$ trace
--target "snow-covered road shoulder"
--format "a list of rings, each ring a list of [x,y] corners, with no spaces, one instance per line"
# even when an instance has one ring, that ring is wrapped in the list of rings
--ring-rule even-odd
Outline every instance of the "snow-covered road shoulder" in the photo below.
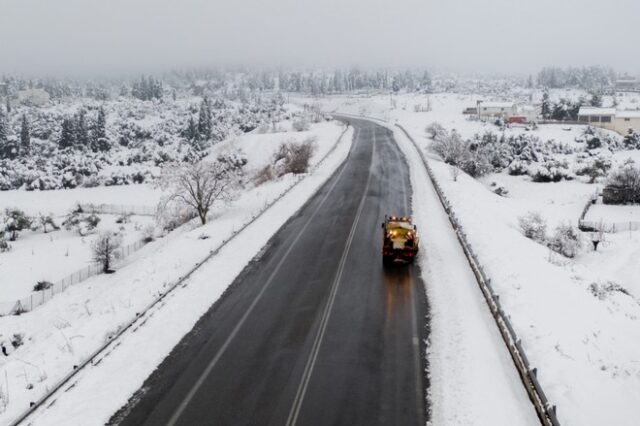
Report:
[[[413,193],[412,208],[415,221],[421,229],[421,255],[419,259],[430,307],[431,328],[427,349],[430,383],[429,396],[432,410],[430,424],[463,425],[539,425],[538,418],[489,309],[479,288],[475,277],[417,151],[405,135],[394,127],[388,126],[394,133],[395,138],[409,165]]]
[[[190,276],[188,280],[167,296],[146,314],[144,319],[129,330],[97,360],[99,367],[90,367],[79,373],[63,389],[73,386],[73,391],[53,396],[56,402],[45,410],[40,410],[31,417],[33,424],[56,424],[77,425],[104,424],[113,412],[122,406],[183,336],[220,296],[234,279],[275,233],[324,183],[346,159],[352,143],[352,129],[348,129],[337,144],[335,131],[333,139],[323,143],[336,146],[311,172],[299,181],[286,180],[276,185],[275,195],[293,184],[289,192],[259,215],[252,209],[243,212],[242,205],[265,207],[267,194],[257,193],[252,196],[255,200],[239,200],[236,206],[206,226],[190,232],[164,249],[164,253],[154,253],[149,259],[157,257],[152,263],[131,265],[131,270],[117,272],[127,283],[113,283],[118,287],[102,290],[103,294],[113,293],[124,286],[130,291],[128,306],[120,306],[127,297],[121,296],[119,302],[110,296],[102,306],[90,304],[84,319],[90,324],[83,327],[76,319],[70,324],[61,298],[29,314],[38,318],[43,323],[60,323],[59,332],[67,343],[61,345],[60,338],[54,339],[39,335],[27,356],[40,362],[37,370],[50,372],[32,379],[36,385],[36,391],[43,392],[70,370],[69,360],[80,360],[90,352],[90,341],[100,342],[105,335],[106,326],[92,327],[92,314],[98,309],[105,311],[120,309],[121,313],[105,318],[123,324],[126,317],[140,311],[140,303],[135,297],[135,287],[146,285],[142,277],[146,274],[149,280],[161,278],[165,285],[156,286],[155,293],[167,291],[167,281],[178,279],[194,266],[192,260],[171,261],[170,251],[193,251],[199,260],[225,238],[228,242],[219,252]],[[37,399],[37,392],[13,388],[11,402],[0,416],[0,424],[16,418],[29,402]],[[219,237],[222,230],[240,229],[241,225],[254,216],[258,216],[237,238]],[[87,289],[71,289],[65,298],[82,308],[82,296]],[[79,348],[83,353],[48,357],[46,353],[52,346],[56,348],[60,345],[67,353]],[[6,357],[1,367],[13,375],[17,367],[16,362],[7,362]],[[80,345],[67,341],[76,337],[88,342]],[[19,322],[20,317],[6,317],[2,321]],[[49,335],[56,334],[47,325],[45,332]],[[93,285],[101,287],[100,276]],[[155,273],[163,268],[166,275]],[[201,239],[202,234],[212,238]],[[29,372],[32,377],[38,372]]]

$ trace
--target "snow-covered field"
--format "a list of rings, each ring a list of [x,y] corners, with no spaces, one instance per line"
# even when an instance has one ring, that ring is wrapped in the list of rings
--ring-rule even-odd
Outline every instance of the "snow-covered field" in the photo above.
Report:
[[[18,316],[0,317],[0,340],[11,354],[0,358],[0,375],[4,378],[0,387],[0,424],[8,423],[87,356],[181,276],[295,182],[297,178],[289,174],[256,187],[250,184],[232,204],[217,207],[208,224],[200,227],[184,226],[165,237],[149,244],[131,256],[131,260],[114,274],[96,276],[76,285],[32,312]],[[307,177],[257,222],[252,225],[251,238],[240,238],[190,279],[188,286],[177,291],[154,315],[139,332],[125,338],[121,348],[105,361],[100,371],[87,379],[86,383],[93,391],[75,391],[69,407],[61,400],[56,403],[58,420],[47,420],[42,424],[103,424],[112,412],[121,406],[182,336],[218,297],[268,239],[306,200],[331,174],[345,158],[351,143],[351,133],[347,132],[338,147],[316,171]],[[251,166],[258,169],[270,162],[282,141],[298,141],[315,136],[317,148],[311,160],[316,165],[333,147],[345,127],[335,122],[313,124],[310,131],[277,134],[245,135],[232,142],[216,145],[213,154],[240,147],[247,155]],[[89,418],[77,417],[88,412],[74,398],[89,398],[94,407]],[[15,335],[21,335],[23,344],[13,351],[11,341],[15,341]],[[242,244],[242,249],[234,248],[233,244]],[[113,380],[114,374],[118,374],[119,380]],[[116,389],[104,385],[110,382]],[[212,285],[211,276],[217,277]],[[55,414],[47,419],[57,419]]]
[[[463,174],[454,182],[450,167],[429,151],[430,140],[425,133],[425,126],[437,121],[449,130],[456,129],[465,139],[488,130],[498,131],[494,125],[467,120],[462,114],[463,108],[475,105],[480,96],[444,94],[423,95],[415,94],[394,95],[392,99],[387,96],[320,99],[327,109],[382,118],[391,123],[401,123],[414,137],[432,160],[432,166],[471,242],[493,283],[533,365],[538,368],[538,376],[548,397],[558,408],[558,416],[563,425],[636,425],[640,409],[640,369],[637,346],[640,335],[640,306],[637,280],[640,248],[640,234],[636,232],[606,235],[597,252],[593,251],[589,235],[583,235],[583,247],[576,258],[568,259],[523,236],[518,225],[518,218],[530,211],[539,212],[547,221],[550,234],[560,222],[575,225],[585,204],[597,187],[582,178],[554,183],[535,183],[527,176],[510,176],[506,172],[490,174],[478,180]],[[445,424],[467,424],[464,419],[441,417],[448,413],[455,413],[464,403],[438,413],[436,406],[442,395],[464,396],[465,385],[453,371],[436,369],[452,359],[438,357],[438,351],[448,351],[447,339],[438,339],[436,334],[432,343],[431,363],[432,386],[442,386],[439,392],[431,391],[435,418],[448,419]],[[576,147],[582,146],[575,139],[583,134],[584,126],[548,124],[533,130],[518,128],[504,129],[505,134],[532,133],[544,140],[551,139]],[[620,151],[610,156],[615,166],[629,157],[637,157],[638,151]],[[613,219],[626,214],[606,209],[592,212]],[[493,194],[494,182],[508,189],[507,197]],[[432,298],[445,290],[427,284],[427,290]],[[430,112],[414,112],[415,104],[431,105]],[[441,323],[446,335],[455,331],[456,324]],[[434,327],[442,312],[434,306]],[[432,273],[426,265],[427,282]],[[428,224],[421,227],[428,236]],[[511,398],[504,389],[500,395]],[[485,363],[473,360],[479,367]]]
[[[34,286],[38,281],[45,280],[53,283],[93,263],[91,244],[99,235],[95,233],[82,237],[73,231],[69,231],[63,228],[58,231],[51,231],[45,234],[41,231],[34,232],[30,231],[22,233],[16,241],[11,243],[12,247],[10,251],[0,254],[0,276],[3,277],[0,284],[0,305],[15,301],[31,293]],[[98,232],[107,230],[117,231],[123,236],[122,245],[126,246],[142,239],[142,230],[154,221],[153,217],[145,216],[131,216],[129,223],[117,224],[118,215],[97,215],[101,219],[96,230]],[[61,223],[63,218],[56,218],[57,224]]]

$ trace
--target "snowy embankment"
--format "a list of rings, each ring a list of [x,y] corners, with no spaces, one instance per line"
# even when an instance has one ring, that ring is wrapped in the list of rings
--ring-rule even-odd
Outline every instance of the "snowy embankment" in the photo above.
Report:
[[[243,225],[299,179],[288,175],[246,191],[232,204],[220,209],[207,225],[190,230],[186,229],[166,243],[159,241],[152,243],[133,255],[136,259],[112,275],[97,276],[71,288],[45,305],[25,315],[0,318],[1,339],[8,339],[15,334],[23,334],[25,343],[7,357],[0,357],[0,375],[7,378],[8,390],[5,383],[0,384],[8,404],[0,416],[0,424],[6,424],[16,417],[70,371],[160,294],[165,291]],[[310,174],[305,177],[283,198],[278,201],[193,275],[152,310],[140,326],[127,331],[107,357],[101,360],[100,367],[89,367],[74,378],[75,389],[57,400],[56,404],[39,415],[37,424],[56,424],[76,425],[103,424],[142,384],[144,380],[224,291],[234,278],[277,230],[328,178],[347,156],[351,143],[351,130],[335,145],[344,128],[333,123],[323,123],[310,131],[295,134],[296,139],[315,135],[318,146],[311,163],[316,164],[328,153],[328,157]],[[280,140],[273,139],[272,148],[262,153],[267,157],[277,150]],[[242,139],[235,143],[242,148]]]
[[[637,342],[640,337],[640,306],[635,298],[613,288],[608,288],[597,282],[587,268],[556,255],[552,256],[546,247],[524,237],[517,228],[517,220],[522,208],[513,208],[513,203],[492,193],[481,183],[462,173],[454,183],[448,165],[434,159],[432,163],[433,170],[466,231],[467,236],[479,257],[513,323],[531,362],[538,368],[538,377],[548,397],[558,408],[558,416],[563,425],[599,425],[603,424],[634,425],[640,410],[640,367],[637,356]]]
[[[428,344],[428,354],[430,383],[429,396],[432,411],[430,425],[537,425],[539,421],[503,340],[478,285],[445,211],[440,202],[416,150],[402,133],[395,131],[395,138],[409,163],[413,193],[412,208],[415,222],[421,225],[421,253],[420,262],[430,306],[430,340]]]

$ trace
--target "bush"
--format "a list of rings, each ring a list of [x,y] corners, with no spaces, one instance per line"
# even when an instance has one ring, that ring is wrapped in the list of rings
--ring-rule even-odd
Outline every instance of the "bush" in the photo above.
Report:
[[[564,179],[572,181],[573,177],[569,169],[568,162],[566,161],[549,160],[536,166],[538,167],[531,168],[529,172],[534,182],[558,182]]]
[[[75,230],[79,235],[84,236],[93,232],[100,222],[100,218],[94,213],[85,213],[81,206],[78,205],[76,209],[72,210],[66,217],[62,224],[66,230]]]
[[[543,217],[538,212],[529,212],[524,216],[519,218],[518,221],[519,226],[524,236],[537,242],[544,243],[547,237],[546,235],[547,229],[547,224]]]
[[[608,171],[611,167],[611,162],[609,159],[599,156],[590,161],[586,164],[576,170],[576,175],[581,176],[587,176],[590,178],[589,183],[595,183],[598,178],[606,176]]]
[[[53,283],[50,282],[45,280],[41,280],[43,281],[38,281],[36,285],[34,286],[33,291],[42,291],[50,288],[53,287]]]
[[[6,240],[4,235],[4,231],[0,230],[0,253],[5,252],[7,252],[11,250],[11,246]]]
[[[528,166],[523,162],[519,160],[515,160],[509,165],[508,170],[508,174],[514,176],[528,175]]]
[[[581,237],[579,231],[569,224],[561,224],[556,229],[554,234],[550,239],[547,246],[552,250],[569,258],[575,257],[578,253],[582,245]]]
[[[275,178],[275,174],[272,165],[269,164],[257,172],[253,179],[256,186],[261,185],[269,181],[271,181]]]
[[[113,262],[119,257],[119,253],[118,249],[122,246],[122,236],[116,233],[109,231],[107,231],[100,234],[96,240],[92,244],[93,257],[94,261],[102,267],[103,272],[107,273],[112,271]]]
[[[278,176],[282,176],[288,173],[299,174],[308,172],[309,167],[309,163],[315,149],[315,140],[310,138],[300,143],[290,142],[281,145],[275,157],[276,168]]]
[[[142,241],[146,243],[148,243],[154,240],[155,236],[155,227],[152,225],[147,225],[142,231]]]
[[[442,125],[437,122],[434,122],[428,126],[427,126],[425,130],[429,138],[435,141],[441,139],[448,137],[448,133]]]
[[[310,125],[308,119],[304,116],[302,116],[292,122],[292,129],[298,132],[310,130]]]
[[[19,232],[30,228],[33,222],[32,218],[28,216],[21,210],[15,208],[9,209],[9,208],[5,210],[4,227],[4,231],[10,233],[10,240],[14,241],[17,239]]]

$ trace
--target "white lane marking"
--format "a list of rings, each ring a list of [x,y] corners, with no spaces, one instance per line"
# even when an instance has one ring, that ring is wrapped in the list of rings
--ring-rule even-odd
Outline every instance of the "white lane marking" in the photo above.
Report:
[[[344,249],[342,254],[337,273],[332,284],[330,296],[324,310],[319,329],[313,344],[311,353],[308,359],[291,409],[286,424],[288,426],[295,426],[297,421],[306,392],[317,358],[319,351],[326,329],[332,308],[335,300],[351,245],[355,236],[355,232],[364,207],[365,202],[370,185],[372,173],[373,161],[370,162],[369,172],[365,188],[363,193]],[[374,127],[373,138],[373,145],[372,160],[375,155],[376,138]]]
[[[345,163],[338,176],[322,199],[320,203],[314,211],[289,247],[261,290],[256,296],[247,310],[232,331],[214,357],[209,363],[204,371],[173,414],[167,423],[167,426],[174,426],[184,411],[224,353],[260,299],[275,277],[281,267],[305,231],[336,186],[347,168]],[[355,136],[359,136],[359,132]]]

